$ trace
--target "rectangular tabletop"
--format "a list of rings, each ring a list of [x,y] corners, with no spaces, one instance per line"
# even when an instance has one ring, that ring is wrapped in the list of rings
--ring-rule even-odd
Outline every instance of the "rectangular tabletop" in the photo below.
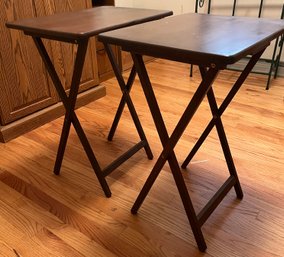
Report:
[[[48,16],[20,20],[6,23],[6,27],[22,30],[27,34],[36,35],[47,38],[73,40],[90,37],[106,31],[133,25],[145,22],[162,18],[173,14],[172,11],[157,10],[126,8],[122,8],[110,6],[106,6],[102,7],[98,7],[72,12],[60,13]]]
[[[234,63],[244,56],[255,53],[269,45],[272,40],[280,35],[284,33],[284,21],[258,18],[220,16],[201,14],[190,13],[179,15],[137,26],[126,28],[104,33],[99,35],[99,40],[109,43],[122,46],[124,50],[183,62],[196,64],[221,66]]]

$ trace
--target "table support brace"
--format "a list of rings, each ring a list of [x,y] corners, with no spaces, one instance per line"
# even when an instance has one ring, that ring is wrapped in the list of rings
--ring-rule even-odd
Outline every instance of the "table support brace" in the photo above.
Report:
[[[111,141],[112,141],[113,138],[116,130],[124,108],[126,103],[124,95],[121,99],[113,122],[108,136],[108,140]],[[130,93],[130,91],[134,82],[134,80],[136,76],[136,70],[134,66],[133,64],[127,83],[125,87],[128,92]]]
[[[220,106],[216,111],[218,114],[218,116],[221,116],[229,105],[236,94],[255,65],[263,53],[265,49],[256,54],[252,56],[252,57],[248,63],[244,70],[239,77],[226,97],[223,102]],[[213,117],[191,151],[184,161],[181,167],[185,169],[198,150],[205,140],[213,128],[216,124],[216,118],[213,114]]]
[[[142,148],[147,149],[148,158],[151,157],[151,151],[147,141],[143,140],[135,145],[130,149],[115,160],[104,169],[101,168],[96,158],[91,146],[74,110],[75,108],[78,91],[88,44],[88,39],[84,39],[73,42],[73,43],[78,44],[77,54],[75,59],[74,70],[69,95],[67,95],[46,49],[41,39],[41,38],[33,36],[33,39],[47,69],[56,89],[62,101],[66,111],[62,131],[54,168],[54,173],[59,176],[68,137],[71,125],[72,123],[83,147],[102,188],[107,197],[111,197],[111,191],[105,179],[111,172]],[[140,133],[143,132],[142,127],[136,113],[136,120],[134,117],[135,124]],[[129,101],[126,96],[125,100],[129,105]]]
[[[237,173],[232,156],[227,139],[223,124],[221,118],[221,116],[218,111],[218,107],[214,93],[212,86],[208,91],[207,96],[210,107],[212,115],[214,118],[217,131],[218,135],[222,148],[226,161],[228,168],[229,171],[232,177],[236,179],[234,185],[236,193],[238,198],[241,199],[243,198],[243,194],[238,177]],[[203,80],[206,76],[207,71],[204,67],[200,67],[199,66],[202,77]]]
[[[204,223],[217,207],[233,186],[239,199],[243,199],[243,194],[234,164],[229,147],[221,119],[221,115],[229,104],[255,64],[260,57],[264,49],[253,56],[251,60],[237,81],[219,109],[213,92],[212,85],[220,70],[215,67],[205,68],[200,66],[200,70],[202,75],[202,80],[197,90],[188,105],[170,137],[169,136],[163,119],[145,66],[141,55],[132,53],[132,57],[134,61],[136,69],[154,121],[163,147],[163,150],[158,159],[137,198],[131,210],[135,215],[142,204],[167,160],[168,162],[180,195],[185,210],[200,252],[207,248],[201,228]],[[201,145],[215,124],[218,134],[230,173],[229,177],[211,199],[203,208],[197,216],[196,214],[174,152],[174,148],[202,101],[206,94],[207,95],[213,117],[211,124],[212,128],[206,130],[207,135],[203,133],[203,140],[200,145]]]
[[[108,55],[114,72],[123,95],[118,108],[117,113],[108,137],[109,141],[113,137],[115,130],[117,126],[124,107],[126,102],[132,118],[136,127],[138,133],[142,143],[143,141],[144,143],[144,148],[146,153],[148,157],[148,159],[153,159],[153,155],[151,150],[140,122],[136,111],[133,103],[129,94],[135,78],[136,72],[135,67],[133,66],[126,86],[123,77],[119,68],[116,62],[115,61],[115,57],[112,50],[110,45],[106,44],[104,44],[105,49]]]
[[[43,43],[41,39],[37,37],[33,37],[35,43],[39,52],[42,57],[50,76],[66,110],[63,127],[54,168],[54,174],[59,175],[70,129],[71,123],[72,123],[76,131],[91,164],[104,192],[107,197],[111,197],[111,192],[103,175],[102,171],[96,158],[88,141],[86,136],[74,111],[79,85],[88,43],[88,39],[78,43],[78,48],[74,68],[74,73],[72,79],[70,90],[69,97],[67,96],[59,78],[49,56]]]
[[[133,59],[150,109],[152,115],[161,141],[164,148],[155,165],[151,173],[141,191],[131,210],[135,214],[143,202],[164,165],[166,161],[168,161],[176,184],[178,189],[190,224],[194,235],[198,244],[199,249],[203,252],[206,248],[206,244],[194,209],[185,183],[182,176],[176,156],[173,150],[174,147],[193,116],[204,97],[211,86],[218,73],[218,69],[209,69],[207,79],[202,81],[200,86],[190,102],[170,138],[169,136],[163,119],[146,70],[142,57],[136,54],[132,54]]]

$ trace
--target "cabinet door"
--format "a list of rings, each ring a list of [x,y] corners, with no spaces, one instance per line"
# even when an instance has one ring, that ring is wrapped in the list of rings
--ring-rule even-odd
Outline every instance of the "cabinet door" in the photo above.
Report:
[[[96,49],[97,61],[98,71],[99,81],[102,82],[114,76],[114,73],[112,67],[105,49],[103,44],[97,40],[97,36],[96,39]],[[116,58],[116,61],[120,64],[119,54],[118,47],[116,46],[111,46],[112,48],[112,50]]]
[[[57,72],[65,89],[68,90],[70,87],[72,77],[76,51],[77,51],[77,46],[73,44],[62,42],[50,41],[51,47],[51,55]],[[74,11],[82,9],[91,8],[92,4],[91,0],[36,0],[35,5],[37,12],[37,16],[50,15],[55,13],[66,12]],[[99,84],[96,58],[95,43],[95,39],[91,38],[89,42],[88,48],[81,80],[81,84],[79,89],[79,93],[80,92]]]
[[[4,125],[27,115],[50,105],[56,102],[56,94],[52,87],[50,87],[50,83],[47,77],[46,70],[31,37],[25,36],[21,31],[6,29],[5,22],[23,18],[36,16],[33,0],[0,0],[0,24],[1,28],[0,49],[0,107],[1,125]]]

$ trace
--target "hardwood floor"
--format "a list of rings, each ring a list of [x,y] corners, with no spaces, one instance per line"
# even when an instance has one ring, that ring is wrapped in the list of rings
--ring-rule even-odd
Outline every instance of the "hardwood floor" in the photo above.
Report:
[[[235,193],[232,189],[202,228],[208,248],[205,254],[199,252],[194,239],[172,176],[168,166],[165,166],[137,215],[131,215],[130,210],[151,169],[161,150],[161,146],[141,88],[138,82],[133,86],[132,97],[154,154],[154,160],[148,160],[144,151],[140,151],[110,175],[107,179],[113,194],[109,199],[105,197],[73,129],[71,131],[60,176],[55,176],[52,172],[63,119],[61,118],[49,123],[6,144],[1,144],[0,187],[0,256],[45,256],[88,256],[93,257],[124,256],[133,257],[154,256],[180,257],[189,256],[224,257],[238,256],[251,257],[284,256],[284,124],[284,78],[272,79],[270,91],[265,91],[266,77],[252,74],[247,80],[223,116],[223,121],[244,193],[244,199],[240,201],[236,199]],[[107,89],[107,96],[76,111],[79,117],[101,165],[105,166],[114,158],[137,142],[138,137],[129,113],[125,111],[114,139],[111,143],[106,139],[120,96],[115,78],[105,82]],[[165,61],[157,60],[147,65],[167,126],[171,132],[198,84],[200,77],[196,69],[193,78],[188,77],[188,65]],[[228,173],[216,133],[213,131],[183,174],[195,207],[198,212],[227,178]],[[207,101],[205,100],[175,149],[180,165],[211,117]],[[223,71],[213,87],[220,103],[239,73],[230,71]]]

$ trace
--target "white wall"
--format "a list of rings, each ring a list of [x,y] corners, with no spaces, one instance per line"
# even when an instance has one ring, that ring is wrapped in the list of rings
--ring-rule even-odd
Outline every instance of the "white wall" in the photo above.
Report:
[[[133,7],[133,0],[115,0],[115,6],[122,7]]]
[[[189,12],[194,12],[195,6],[195,0],[116,0],[114,5],[119,6],[141,8],[159,9],[172,10],[175,14],[179,14]],[[236,15],[241,16],[258,16],[258,7],[261,0],[238,0],[237,3],[238,7],[236,11]],[[279,18],[281,14],[281,9],[283,4],[283,0],[264,0],[263,16],[266,17]],[[233,4],[233,0],[212,0],[212,13],[224,15],[231,14],[231,9]],[[200,12],[206,12],[206,7],[208,3],[208,0],[205,0],[205,4],[203,8],[198,10]]]
[[[164,9],[171,10],[175,13],[173,14],[179,14],[184,12],[183,2],[185,1],[181,0],[174,0],[176,1],[170,0],[163,0],[161,4],[161,1],[145,0],[134,0],[134,7],[141,8],[148,7],[146,8],[157,9]]]
[[[180,14],[186,12],[193,12],[194,10],[194,5],[195,1],[193,0],[116,0],[115,3],[116,6],[125,7],[145,8],[154,9],[158,9],[171,10],[176,14]]]

